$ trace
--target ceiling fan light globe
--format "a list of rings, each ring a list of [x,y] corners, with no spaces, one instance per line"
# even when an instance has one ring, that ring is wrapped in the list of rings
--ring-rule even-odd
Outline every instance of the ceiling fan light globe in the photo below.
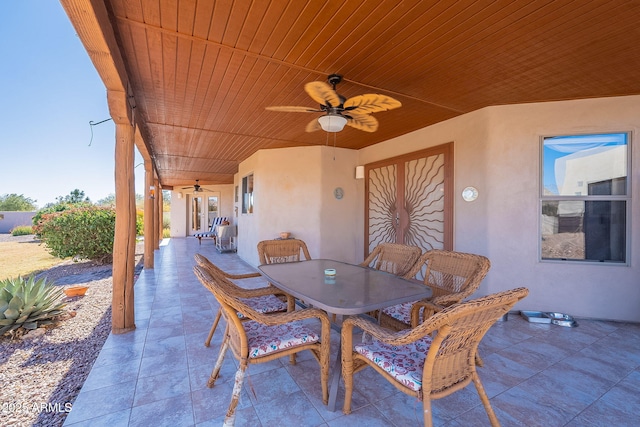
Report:
[[[346,118],[340,115],[331,114],[327,114],[318,118],[318,121],[323,130],[327,132],[338,132],[342,131],[347,122]]]

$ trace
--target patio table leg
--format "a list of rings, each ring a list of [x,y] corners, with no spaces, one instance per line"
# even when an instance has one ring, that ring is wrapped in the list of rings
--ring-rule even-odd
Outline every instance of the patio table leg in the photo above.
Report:
[[[340,380],[342,376],[342,360],[341,358],[342,354],[341,349],[342,345],[341,338],[341,333],[343,316],[337,316],[333,315],[333,320],[331,324],[332,329],[338,332],[339,336],[337,355],[332,370],[333,370],[330,382],[328,407],[328,411],[335,412],[337,396]]]

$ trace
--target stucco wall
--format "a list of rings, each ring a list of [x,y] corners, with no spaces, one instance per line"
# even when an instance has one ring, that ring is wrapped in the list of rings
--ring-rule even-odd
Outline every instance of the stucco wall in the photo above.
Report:
[[[36,212],[26,211],[0,211],[0,233],[10,233],[12,229],[18,226],[31,226],[33,217],[35,216]]]
[[[357,151],[322,146],[261,150],[241,164],[235,180],[241,190],[242,177],[254,173],[254,213],[238,215],[238,255],[252,265],[258,265],[259,261],[256,249],[257,243],[262,240],[277,238],[280,232],[289,231],[295,237],[305,241],[313,258],[333,258],[355,261],[355,238],[356,231],[352,225],[357,203],[356,181],[354,175]],[[333,195],[334,187],[343,187],[345,196],[342,200],[336,200]],[[237,208],[241,212],[240,201]]]
[[[206,192],[196,193],[186,190],[178,189],[174,189],[171,194],[171,237],[184,237],[190,235],[189,218],[189,203],[191,203],[191,196],[194,194],[205,197],[215,193]],[[234,203],[234,186],[230,184],[225,185],[204,185],[202,187],[213,192],[218,192],[220,195],[219,205],[220,215],[228,217],[231,223],[235,224]],[[177,193],[182,193],[180,199]]]
[[[640,96],[489,107],[359,151],[359,163],[364,164],[432,146],[454,141],[455,184],[454,219],[454,250],[484,254],[492,260],[492,267],[478,294],[491,293],[518,286],[530,287],[530,296],[515,308],[564,312],[576,316],[617,320],[640,321],[640,268],[638,258],[640,251],[640,234],[637,220],[640,210],[640,151],[637,140],[640,123]],[[631,183],[633,201],[630,240],[629,266],[564,262],[540,262],[539,257],[539,217],[540,137],[565,134],[611,132],[631,131],[632,176]],[[478,200],[464,203],[459,193],[469,184],[480,190]],[[361,187],[356,220],[359,230],[363,227],[364,187]]]

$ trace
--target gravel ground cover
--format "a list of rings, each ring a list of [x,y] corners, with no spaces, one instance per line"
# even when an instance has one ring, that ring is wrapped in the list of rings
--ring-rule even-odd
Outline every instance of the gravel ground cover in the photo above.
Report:
[[[16,339],[0,336],[0,382],[2,389],[0,396],[0,425],[16,427],[31,426],[62,426],[110,331],[111,325],[112,265],[100,265],[90,262],[64,261],[59,265],[40,273],[39,277],[45,277],[57,286],[66,287],[84,285],[90,287],[84,297],[65,298],[68,314],[55,327],[38,329]],[[136,255],[137,273],[141,268],[141,255]],[[143,254],[140,246],[135,253]]]

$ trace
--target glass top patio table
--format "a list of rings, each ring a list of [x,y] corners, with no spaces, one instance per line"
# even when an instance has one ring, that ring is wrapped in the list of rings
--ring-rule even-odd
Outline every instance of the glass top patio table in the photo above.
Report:
[[[269,264],[263,264],[258,267],[264,276],[275,286],[310,305],[338,315],[359,315],[397,304],[428,298],[432,293],[431,289],[423,284],[400,278],[392,274],[370,268],[328,259],[317,259],[297,262]],[[341,341],[334,365],[330,386],[328,407],[329,411],[335,411],[338,387],[341,374]],[[331,279],[325,275],[325,269],[336,269],[335,279]],[[333,327],[339,331],[342,325],[334,323]]]
[[[328,259],[315,259],[305,261],[262,265],[258,267],[262,273],[272,284],[295,297],[333,314],[352,315],[365,313],[389,306],[431,297],[431,289],[423,284],[404,279],[389,273],[369,268]],[[325,276],[325,269],[336,269],[335,280]]]

